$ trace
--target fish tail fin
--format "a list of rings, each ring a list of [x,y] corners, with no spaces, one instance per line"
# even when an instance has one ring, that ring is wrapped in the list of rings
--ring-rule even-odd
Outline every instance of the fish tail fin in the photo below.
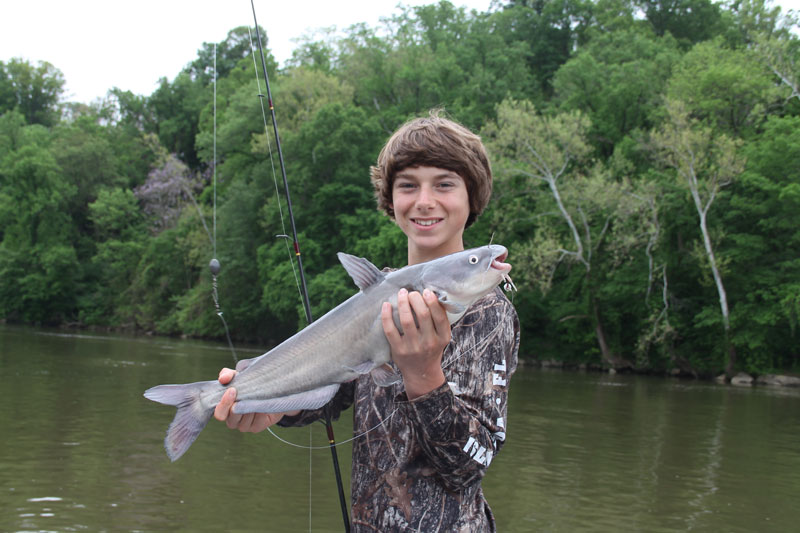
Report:
[[[207,424],[213,415],[214,408],[204,409],[200,401],[200,394],[203,383],[192,383],[180,385],[162,385],[151,388],[144,392],[144,397],[156,402],[177,407],[177,412],[167,431],[165,442],[165,448],[170,460],[174,462],[184,454]]]

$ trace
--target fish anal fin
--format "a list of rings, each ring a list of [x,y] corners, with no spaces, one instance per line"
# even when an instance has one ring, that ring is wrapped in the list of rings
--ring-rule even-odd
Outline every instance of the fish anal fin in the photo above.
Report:
[[[379,270],[376,266],[366,259],[340,252],[336,254],[343,266],[355,283],[362,291],[381,282],[385,278],[385,274]]]
[[[339,389],[339,384],[331,384],[312,390],[280,397],[267,399],[243,400],[235,402],[232,410],[235,414],[258,413],[281,413],[289,411],[316,409],[321,407],[330,401]]]

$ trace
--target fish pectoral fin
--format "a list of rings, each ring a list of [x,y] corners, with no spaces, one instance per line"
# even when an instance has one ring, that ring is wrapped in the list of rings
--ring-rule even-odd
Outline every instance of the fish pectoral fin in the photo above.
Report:
[[[259,413],[280,413],[297,410],[307,410],[320,408],[326,404],[331,400],[338,390],[340,385],[338,383],[325,386],[315,389],[282,397],[258,400],[244,400],[235,402],[232,411],[236,414]]]
[[[354,367],[345,366],[346,369],[351,371],[359,375],[363,375],[371,372],[373,365],[372,361],[367,361]]]
[[[459,315],[466,311],[466,306],[462,304],[450,300],[447,293],[442,291],[434,291],[440,303],[445,309],[449,313],[455,315]]]
[[[378,386],[385,387],[402,381],[402,376],[397,372],[388,364],[384,364],[375,368],[371,372],[372,379]]]
[[[379,270],[376,266],[366,259],[340,252],[336,254],[345,269],[359,288],[363,291],[370,287],[379,283],[385,278],[385,274]]]

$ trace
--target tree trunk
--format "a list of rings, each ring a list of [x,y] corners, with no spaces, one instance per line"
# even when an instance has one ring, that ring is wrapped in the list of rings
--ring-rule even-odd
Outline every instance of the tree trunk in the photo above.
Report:
[[[725,368],[726,375],[731,378],[736,361],[736,352],[730,340],[730,326],[729,311],[726,293],[716,261],[707,227],[705,211],[699,209],[700,221],[700,226],[703,238],[704,245],[718,292],[723,321],[725,342],[725,350],[727,353],[727,360]]]
[[[552,194],[562,216],[569,226],[576,248],[575,254],[577,258],[589,270],[589,264],[584,257],[582,240],[580,236],[573,220],[563,203],[555,180],[552,176],[545,179],[548,184]]]
[[[595,329],[598,344],[601,352],[602,360],[615,369],[628,368],[632,367],[631,363],[625,359],[612,352],[608,345],[607,339],[601,318],[598,304],[594,296],[593,290],[589,287],[589,304],[591,308]]]

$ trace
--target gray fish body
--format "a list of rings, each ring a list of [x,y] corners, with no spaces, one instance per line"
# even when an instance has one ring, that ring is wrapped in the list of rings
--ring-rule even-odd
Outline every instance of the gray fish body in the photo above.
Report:
[[[342,263],[361,290],[319,319],[268,352],[252,361],[225,387],[215,380],[181,385],[163,385],[151,388],[143,394],[150,400],[178,407],[178,412],[167,433],[165,444],[169,457],[174,461],[186,451],[205,426],[228,387],[235,387],[237,391],[236,413],[263,412],[280,412],[321,407],[331,399],[341,384],[370,372],[378,385],[388,385],[401,379],[385,365],[391,358],[390,347],[383,331],[381,316],[382,302],[391,302],[394,312],[395,324],[400,328],[396,310],[397,293],[402,287],[412,291],[433,290],[446,310],[451,324],[460,318],[469,306],[494,288],[506,275],[511,266],[501,262],[508,253],[503,246],[492,245],[449,255],[426,263],[409,266],[385,275],[366,260],[339,253]]]

